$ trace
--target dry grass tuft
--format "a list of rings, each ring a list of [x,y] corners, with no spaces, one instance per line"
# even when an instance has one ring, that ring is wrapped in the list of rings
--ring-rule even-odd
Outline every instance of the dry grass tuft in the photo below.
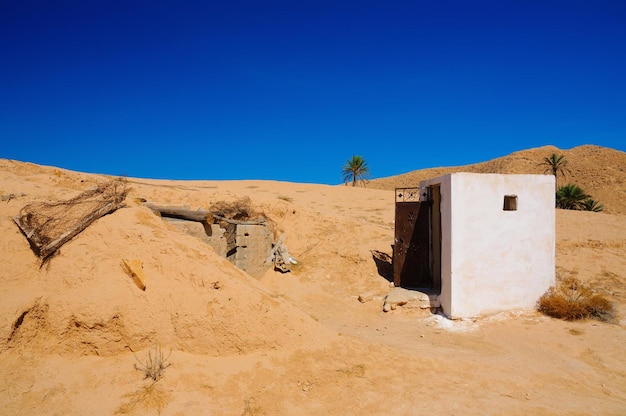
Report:
[[[139,364],[140,365],[135,364],[135,368],[144,372],[145,378],[150,378],[155,381],[161,378],[165,369],[171,365],[167,361],[171,354],[171,352],[165,357],[159,344],[157,342],[149,351],[148,356],[144,363],[135,357]]]
[[[596,293],[591,289],[585,286],[577,279],[573,277],[568,277],[557,283],[557,285],[550,288],[538,301],[538,310],[543,313],[549,316],[570,321],[589,318],[593,318],[603,321],[611,321],[615,319],[615,313],[612,303],[602,295]]]

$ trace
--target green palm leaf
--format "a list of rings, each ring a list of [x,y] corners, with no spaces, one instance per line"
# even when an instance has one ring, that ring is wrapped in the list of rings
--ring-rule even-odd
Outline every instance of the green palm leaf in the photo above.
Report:
[[[352,186],[356,186],[359,181],[366,182],[369,174],[369,169],[364,159],[361,156],[355,155],[350,159],[349,158],[342,168],[342,177],[345,184],[352,181]]]

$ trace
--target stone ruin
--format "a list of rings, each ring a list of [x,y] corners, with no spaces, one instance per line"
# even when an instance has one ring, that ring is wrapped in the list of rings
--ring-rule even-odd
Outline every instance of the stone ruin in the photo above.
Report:
[[[280,239],[275,238],[275,224],[262,213],[252,210],[250,198],[243,198],[232,203],[219,202],[211,206],[208,211],[200,210],[193,211],[184,206],[169,206],[154,204],[142,199],[138,200],[145,206],[182,231],[198,238],[213,248],[216,253],[226,258],[236,266],[256,278],[260,278],[271,266],[282,272],[288,272],[295,262]],[[51,202],[39,202],[26,205],[13,220],[27,239],[36,255],[44,262],[51,258],[61,246],[79,234],[97,219],[122,207],[129,191],[125,180],[111,180],[68,200]]]
[[[211,206],[208,211],[192,211],[187,207],[178,207],[164,206],[148,203],[144,204],[162,217],[166,221],[187,234],[194,236],[212,247],[217,254],[224,257],[236,266],[255,278],[259,278],[271,267],[283,272],[289,272],[291,263],[296,262],[291,258],[281,239],[275,240],[274,224],[263,213],[254,211],[248,197],[231,203],[219,202]]]

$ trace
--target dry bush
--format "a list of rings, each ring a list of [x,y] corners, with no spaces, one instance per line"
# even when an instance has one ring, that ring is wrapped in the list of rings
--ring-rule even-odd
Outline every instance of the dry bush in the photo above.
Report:
[[[44,260],[53,256],[58,249],[69,240],[77,235],[99,218],[123,206],[125,198],[130,191],[125,180],[121,178],[108,181],[82,193],[72,199],[52,202],[35,202],[24,206],[14,220],[27,237],[35,253]]]
[[[549,316],[570,321],[579,319],[592,318],[604,321],[612,321],[615,317],[614,309],[611,302],[603,296],[594,292],[593,290],[585,286],[577,279],[573,277],[568,277],[557,283],[557,285],[550,288],[538,301],[538,310],[543,313]]]
[[[155,381],[161,378],[165,369],[171,365],[167,361],[171,354],[171,350],[167,357],[165,357],[159,344],[155,344],[149,351],[147,359],[143,362],[135,357],[139,364],[140,365],[135,364],[135,368],[144,372],[145,378],[150,378]]]
[[[233,220],[254,221],[258,220],[261,221],[265,220],[264,214],[255,210],[252,205],[252,200],[248,197],[244,197],[232,202],[220,201],[212,205],[209,209],[209,211],[222,217]]]
[[[265,224],[274,238],[278,238],[279,230],[277,224],[262,211],[255,209],[249,197],[243,197],[232,202],[220,201],[209,207],[209,211],[215,215],[229,220],[244,221],[249,221],[253,223]],[[229,239],[228,235],[234,234],[234,226],[217,217],[217,222],[227,233],[226,237]]]

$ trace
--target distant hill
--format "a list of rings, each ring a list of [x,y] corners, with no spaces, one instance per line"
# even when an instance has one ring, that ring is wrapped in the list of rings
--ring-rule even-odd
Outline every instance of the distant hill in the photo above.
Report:
[[[575,183],[594,199],[604,206],[604,212],[615,214],[626,214],[626,153],[613,149],[591,145],[584,145],[568,150],[563,150],[553,146],[547,146],[515,152],[507,156],[480,163],[456,167],[441,167],[418,170],[395,176],[371,180],[367,186],[370,188],[392,190],[399,187],[410,187],[417,186],[420,181],[450,173],[459,172],[514,174],[543,174],[545,169],[541,164],[544,158],[554,153],[564,155],[570,171],[565,178],[558,176],[557,187],[569,183]]]

